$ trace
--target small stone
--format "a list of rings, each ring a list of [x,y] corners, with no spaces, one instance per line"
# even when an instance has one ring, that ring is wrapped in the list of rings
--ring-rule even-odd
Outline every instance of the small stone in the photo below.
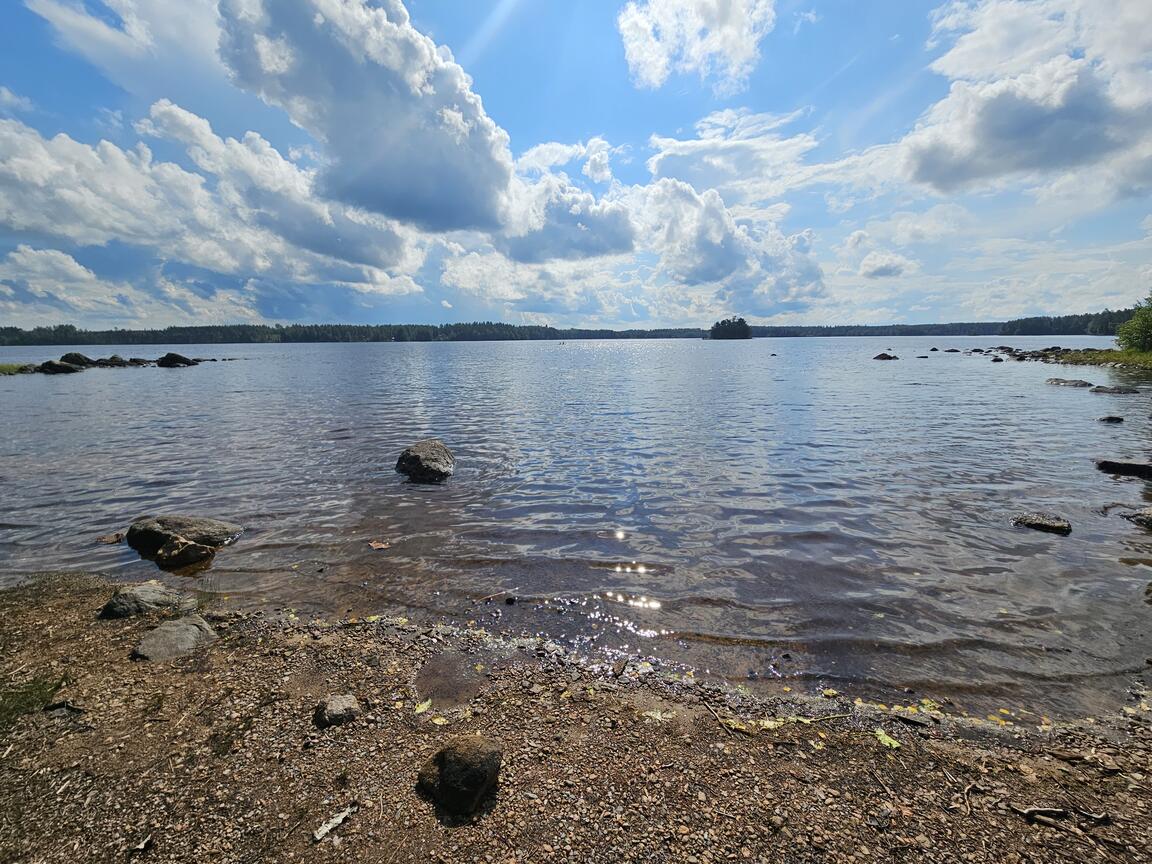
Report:
[[[1071,533],[1072,527],[1067,520],[1055,514],[1039,512],[1032,512],[1016,515],[1012,521],[1013,525],[1056,534],[1067,535]]]
[[[399,473],[406,474],[412,482],[427,483],[435,483],[443,481],[453,474],[455,465],[454,455],[442,441],[436,438],[431,438],[419,442],[405,449],[398,458],[395,469]]]
[[[165,622],[145,635],[132,652],[132,658],[149,661],[165,661],[186,655],[201,646],[217,640],[217,636],[210,626],[198,615],[189,615],[178,620]]]
[[[897,360],[900,358],[898,356],[883,352],[871,358],[877,360],[888,361],[893,360]]]
[[[118,589],[102,608],[98,616],[105,619],[113,619],[133,617],[160,611],[191,611],[196,605],[194,598],[183,596],[178,592],[154,580],[139,585]]]
[[[1124,418],[1119,416],[1110,415],[1099,418],[1098,422],[1110,424],[1118,424],[1124,422]]]
[[[313,722],[320,728],[341,725],[351,722],[361,715],[362,711],[361,707],[355,696],[350,694],[330,695],[318,704],[313,715]]]
[[[418,787],[449,814],[456,817],[474,814],[487,794],[496,786],[503,756],[500,746],[482,735],[465,735],[451,740],[440,750],[428,759],[419,772]]]

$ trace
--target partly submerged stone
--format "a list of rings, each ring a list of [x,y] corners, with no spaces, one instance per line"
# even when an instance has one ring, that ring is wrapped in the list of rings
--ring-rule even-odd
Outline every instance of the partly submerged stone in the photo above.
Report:
[[[143,557],[151,559],[164,569],[180,569],[211,559],[219,548],[232,542],[243,532],[242,526],[213,519],[188,516],[171,515],[139,518],[129,527],[126,538],[127,543]]]
[[[118,589],[100,611],[100,618],[111,619],[134,617],[161,611],[190,611],[195,608],[196,604],[194,599],[156,581],[152,580],[141,584]]]
[[[1124,386],[1096,386],[1089,391],[1093,393],[1120,395],[1131,395],[1138,394],[1140,391],[1136,388]]]
[[[165,368],[172,368],[187,367],[197,365],[197,361],[182,355],[170,351],[156,361],[157,366]]]
[[[1016,515],[1012,521],[1013,525],[1056,534],[1067,535],[1071,533],[1072,525],[1064,518],[1054,514],[1042,512],[1030,512]]]
[[[878,360],[882,360],[886,361],[891,360],[897,360],[900,358],[898,356],[882,352],[871,359]]]
[[[1111,415],[1098,418],[1098,422],[1110,424],[1118,424],[1124,422],[1124,418],[1119,416]]]
[[[466,735],[452,739],[426,762],[419,772],[418,787],[448,813],[456,817],[468,816],[476,812],[486,795],[493,790],[497,783],[503,755],[501,747],[495,742],[481,735]]]
[[[396,464],[396,471],[407,475],[412,481],[430,483],[443,481],[453,474],[455,465],[454,455],[440,439],[430,438],[419,442],[405,449],[400,455]]]
[[[68,374],[82,371],[82,367],[68,363],[52,360],[48,360],[36,367],[38,372],[46,374]]]
[[[345,724],[354,720],[361,715],[362,711],[360,704],[354,695],[348,694],[341,695],[329,695],[317,705],[313,715],[313,721],[315,725],[321,728]]]
[[[1145,529],[1152,529],[1152,507],[1148,507],[1131,513],[1122,514],[1125,519]]]
[[[96,361],[79,352],[70,352],[65,354],[60,358],[60,362],[75,366],[81,367],[94,366]]]
[[[1103,472],[1121,476],[1130,476],[1145,479],[1152,479],[1152,465],[1145,463],[1124,462],[1111,460],[1097,460],[1096,465],[1097,469]]]
[[[1084,380],[1076,379],[1048,378],[1045,383],[1050,385],[1059,386],[1079,388],[1090,388],[1094,386],[1092,383]]]
[[[133,659],[160,662],[187,655],[196,649],[217,640],[216,634],[203,618],[194,614],[176,620],[163,623],[145,635],[132,652]]]

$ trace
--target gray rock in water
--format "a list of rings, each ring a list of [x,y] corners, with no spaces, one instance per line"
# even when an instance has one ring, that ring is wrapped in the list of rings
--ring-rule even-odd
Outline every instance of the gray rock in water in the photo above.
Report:
[[[187,655],[199,647],[217,640],[216,634],[203,618],[194,614],[172,621],[165,622],[145,635],[132,652],[132,659],[160,662]]]
[[[430,483],[443,481],[454,473],[455,459],[452,453],[442,441],[436,438],[430,438],[414,444],[403,451],[397,461],[395,470],[408,476],[412,481]]]
[[[1091,382],[1077,379],[1048,378],[1045,383],[1050,385],[1059,386],[1081,388],[1090,388],[1094,386]]]
[[[493,790],[497,783],[503,755],[501,747],[490,739],[479,735],[465,735],[451,740],[425,763],[418,774],[418,787],[449,814],[455,817],[468,816],[476,812],[486,795]]]
[[[153,559],[158,566],[167,569],[179,569],[209,560],[213,557],[217,549],[234,541],[243,531],[242,526],[217,520],[198,517],[173,515],[154,517],[140,517],[129,527],[126,538],[127,544],[143,557]]]
[[[145,358],[133,357],[128,360],[128,364],[132,366],[146,366],[151,365],[153,361],[149,360]]]
[[[354,720],[361,715],[362,709],[355,696],[348,694],[343,695],[330,695],[317,705],[313,717],[314,724],[321,728],[345,724]]]
[[[1098,418],[1098,422],[1110,424],[1118,424],[1124,422],[1124,418],[1119,416],[1110,415]]]
[[[107,358],[101,358],[95,361],[96,365],[101,367],[116,368],[123,368],[129,365],[128,361],[124,360],[120,355],[112,355]]]
[[[950,349],[945,349],[944,353],[961,353],[960,349],[952,348],[948,348]]]
[[[170,351],[156,361],[157,366],[165,368],[172,368],[187,367],[197,365],[197,361]]]
[[[195,609],[196,603],[193,598],[182,595],[175,590],[153,580],[139,585],[118,589],[100,611],[100,618],[114,619],[134,617],[160,611],[175,611],[186,612]]]
[[[60,362],[80,367],[94,366],[96,361],[79,352],[70,352],[65,354],[60,358]]]
[[[1039,512],[1030,512],[1015,516],[1012,521],[1013,525],[1057,534],[1066,535],[1071,534],[1072,526],[1067,520],[1055,514]]]
[[[1137,394],[1141,391],[1135,388],[1124,386],[1096,386],[1089,391],[1093,393],[1120,395],[1132,395]]]
[[[1000,363],[1004,362],[1003,358],[997,356],[992,358],[991,362],[996,363]]]
[[[74,373],[82,371],[81,367],[58,361],[50,360],[40,364],[37,368],[38,372],[46,374],[65,374]]]
[[[1124,462],[1109,460],[1098,460],[1096,464],[1097,470],[1116,475],[1138,477],[1144,479],[1152,479],[1152,465],[1145,463]]]
[[[1148,507],[1132,513],[1122,514],[1124,518],[1145,529],[1152,529],[1152,507]]]
[[[899,360],[898,356],[882,352],[871,359],[878,360],[882,360],[886,361],[891,360]]]

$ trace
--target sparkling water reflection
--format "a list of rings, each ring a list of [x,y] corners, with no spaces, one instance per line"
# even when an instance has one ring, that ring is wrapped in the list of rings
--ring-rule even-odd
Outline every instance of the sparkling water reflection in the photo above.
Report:
[[[906,687],[973,706],[1008,700],[1054,712],[1094,711],[1120,700],[1124,683],[1152,657],[1151,608],[1142,601],[1152,562],[1152,536],[1101,509],[1112,502],[1142,503],[1147,486],[1096,473],[1095,457],[1147,459],[1152,441],[1147,396],[1108,396],[1043,385],[1055,367],[943,353],[943,348],[996,344],[996,339],[891,339],[424,344],[183,346],[181,353],[242,359],[183,370],[93,370],[77,376],[0,377],[0,581],[43,569],[92,569],[130,580],[157,575],[126,548],[95,546],[92,540],[144,513],[189,512],[241,521],[250,530],[198,583],[243,605],[285,605],[320,613],[406,611],[546,633],[586,648],[638,651],[760,686],[775,679],[871,693]],[[401,448],[431,433],[442,437],[458,455],[458,473],[443,487],[412,486],[392,471]],[[1068,539],[1010,527],[1009,519],[1021,509],[1055,510],[1073,521]],[[0,349],[0,362],[45,359],[67,349]],[[1096,383],[1133,383],[1119,370],[1078,370]],[[889,347],[904,359],[884,364],[869,359]],[[1111,412],[1126,416],[1120,427],[1095,422]],[[1103,340],[1064,338],[1062,344],[1105,344]],[[1011,340],[1019,347],[1048,345],[1048,340]]]

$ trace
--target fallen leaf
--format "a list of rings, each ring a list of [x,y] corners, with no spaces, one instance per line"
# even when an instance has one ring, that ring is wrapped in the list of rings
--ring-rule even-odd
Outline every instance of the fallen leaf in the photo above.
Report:
[[[385,549],[390,548],[391,544],[387,542],[377,540],[369,541],[369,545],[372,549],[377,550],[381,550]]]
[[[898,741],[890,736],[881,728],[877,728],[874,733],[879,742],[886,747],[893,749],[898,749],[902,746]]]
[[[675,712],[666,712],[656,709],[643,712],[643,716],[651,719],[657,722],[666,722],[674,717],[675,717]]]
[[[421,714],[427,712],[430,708],[432,704],[432,699],[428,699],[416,705],[414,711],[415,714]]]
[[[436,717],[432,718],[431,722],[435,725],[441,726],[446,725],[449,721],[445,718],[441,716]]]
[[[833,698],[839,695],[839,693],[836,689],[828,688],[823,690],[822,695],[826,698]]]

